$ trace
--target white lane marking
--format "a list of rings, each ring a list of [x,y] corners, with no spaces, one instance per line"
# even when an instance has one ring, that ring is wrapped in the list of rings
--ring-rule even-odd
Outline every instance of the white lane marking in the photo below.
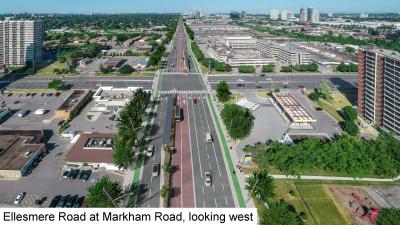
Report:
[[[215,192],[215,185],[213,183],[212,187],[214,192]]]
[[[222,184],[221,182],[223,191],[225,191],[225,188],[223,182]]]
[[[225,198],[226,206],[228,206],[228,201],[226,195]]]
[[[207,207],[205,205],[205,201],[203,201],[203,208]]]
[[[220,168],[219,162],[217,156],[214,142],[212,142],[213,149],[215,157],[215,162],[216,160],[218,171],[221,178],[222,176],[222,174]],[[208,118],[207,119],[207,115],[204,104],[204,102],[203,100],[201,104],[203,107],[202,106],[204,113],[206,119],[209,132],[211,132],[211,131]],[[218,140],[217,136],[215,139]]]
[[[215,199],[215,206],[218,207],[217,201],[215,197],[214,201]]]
[[[200,151],[198,137],[197,126],[196,121],[196,117],[193,106],[192,104],[192,110],[195,123],[194,122],[195,128],[196,140],[197,146],[197,150],[199,163],[200,169],[201,177],[203,177],[203,173],[201,163]]]
[[[204,187],[202,185],[201,189],[202,187],[203,198],[205,194],[204,190]]]
[[[149,192],[149,199],[151,197],[152,189],[150,187]]]

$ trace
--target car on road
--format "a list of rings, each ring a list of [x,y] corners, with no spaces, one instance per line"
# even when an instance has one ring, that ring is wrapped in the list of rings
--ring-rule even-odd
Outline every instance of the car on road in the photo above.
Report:
[[[208,143],[212,143],[213,141],[213,139],[210,133],[206,133],[206,137],[205,142]]]
[[[65,207],[70,208],[72,208],[76,201],[78,197],[78,195],[73,195],[73,196],[69,198],[65,206]]]
[[[58,195],[54,197],[51,201],[49,205],[49,208],[55,208],[58,204],[62,197],[61,195]]]
[[[192,100],[193,104],[197,104],[198,103],[198,99],[196,98],[194,96]]]
[[[149,145],[146,150],[146,154],[148,157],[152,157],[154,152],[154,145]]]
[[[28,97],[32,94],[30,93],[26,93],[25,96]]]
[[[15,206],[16,205],[19,205],[24,197],[26,193],[24,192],[20,193],[16,196],[16,197],[14,201]]]
[[[77,199],[74,204],[73,207],[74,208],[79,208],[83,205],[85,198],[86,197],[82,196],[78,198]]]
[[[57,97],[58,97],[62,94],[60,92],[56,92],[55,95]]]
[[[62,196],[56,207],[58,208],[62,208],[65,207],[65,206],[67,202],[71,196],[69,195],[64,195],[66,196]]]
[[[154,177],[159,176],[160,169],[160,165],[159,163],[155,163],[154,165],[153,163],[152,172],[152,176]]]
[[[245,85],[241,83],[238,83],[237,86],[240,87],[244,87]]]
[[[211,186],[212,184],[212,180],[211,173],[209,172],[205,172],[205,186]]]
[[[13,93],[10,93],[6,96],[9,97],[13,95]]]
[[[84,181],[88,181],[91,175],[92,171],[90,170],[86,170],[81,180]]]

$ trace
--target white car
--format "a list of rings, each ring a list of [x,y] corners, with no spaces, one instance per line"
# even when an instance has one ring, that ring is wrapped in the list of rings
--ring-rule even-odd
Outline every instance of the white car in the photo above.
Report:
[[[211,186],[212,184],[211,173],[209,172],[205,172],[205,186]]]
[[[154,146],[153,145],[149,145],[146,150],[146,154],[148,157],[152,157],[154,152]]]
[[[15,206],[16,205],[20,204],[22,200],[25,195],[24,191],[23,193],[19,193],[16,198],[14,202]]]

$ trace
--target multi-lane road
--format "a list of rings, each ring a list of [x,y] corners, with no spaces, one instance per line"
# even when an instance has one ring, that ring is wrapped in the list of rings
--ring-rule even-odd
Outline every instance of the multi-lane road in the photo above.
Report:
[[[173,45],[167,60],[167,72],[160,75],[160,91],[162,98],[157,108],[156,126],[164,126],[150,137],[151,143],[161,150],[161,144],[167,144],[171,142],[165,136],[160,144],[156,138],[171,127],[172,108],[170,103],[164,103],[168,99],[174,99],[176,105],[183,111],[182,121],[175,123],[175,130],[174,143],[175,151],[172,157],[172,163],[175,169],[171,177],[171,185],[174,191],[170,203],[170,207],[235,207],[235,202],[222,151],[207,102],[207,92],[200,76],[195,70],[194,63],[188,50],[188,39],[181,19],[172,43]],[[148,197],[160,190],[159,183],[155,182],[158,178],[150,179],[148,174],[151,174],[151,165],[156,162],[151,158],[144,163],[142,182],[147,189],[142,190],[142,194]],[[205,186],[205,172],[210,172],[212,176],[212,186]],[[159,202],[151,200],[143,204],[142,207],[159,207]],[[205,143],[206,133],[210,133],[215,140],[211,143]],[[161,151],[157,151],[155,158],[161,158]],[[163,103],[169,105],[169,107],[164,107]],[[158,121],[163,119],[167,122]]]

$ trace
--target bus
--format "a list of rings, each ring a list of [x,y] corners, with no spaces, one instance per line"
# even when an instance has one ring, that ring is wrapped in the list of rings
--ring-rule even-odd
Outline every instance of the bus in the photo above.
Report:
[[[180,122],[182,119],[181,108],[178,106],[176,106],[175,111],[175,120],[176,122]]]

